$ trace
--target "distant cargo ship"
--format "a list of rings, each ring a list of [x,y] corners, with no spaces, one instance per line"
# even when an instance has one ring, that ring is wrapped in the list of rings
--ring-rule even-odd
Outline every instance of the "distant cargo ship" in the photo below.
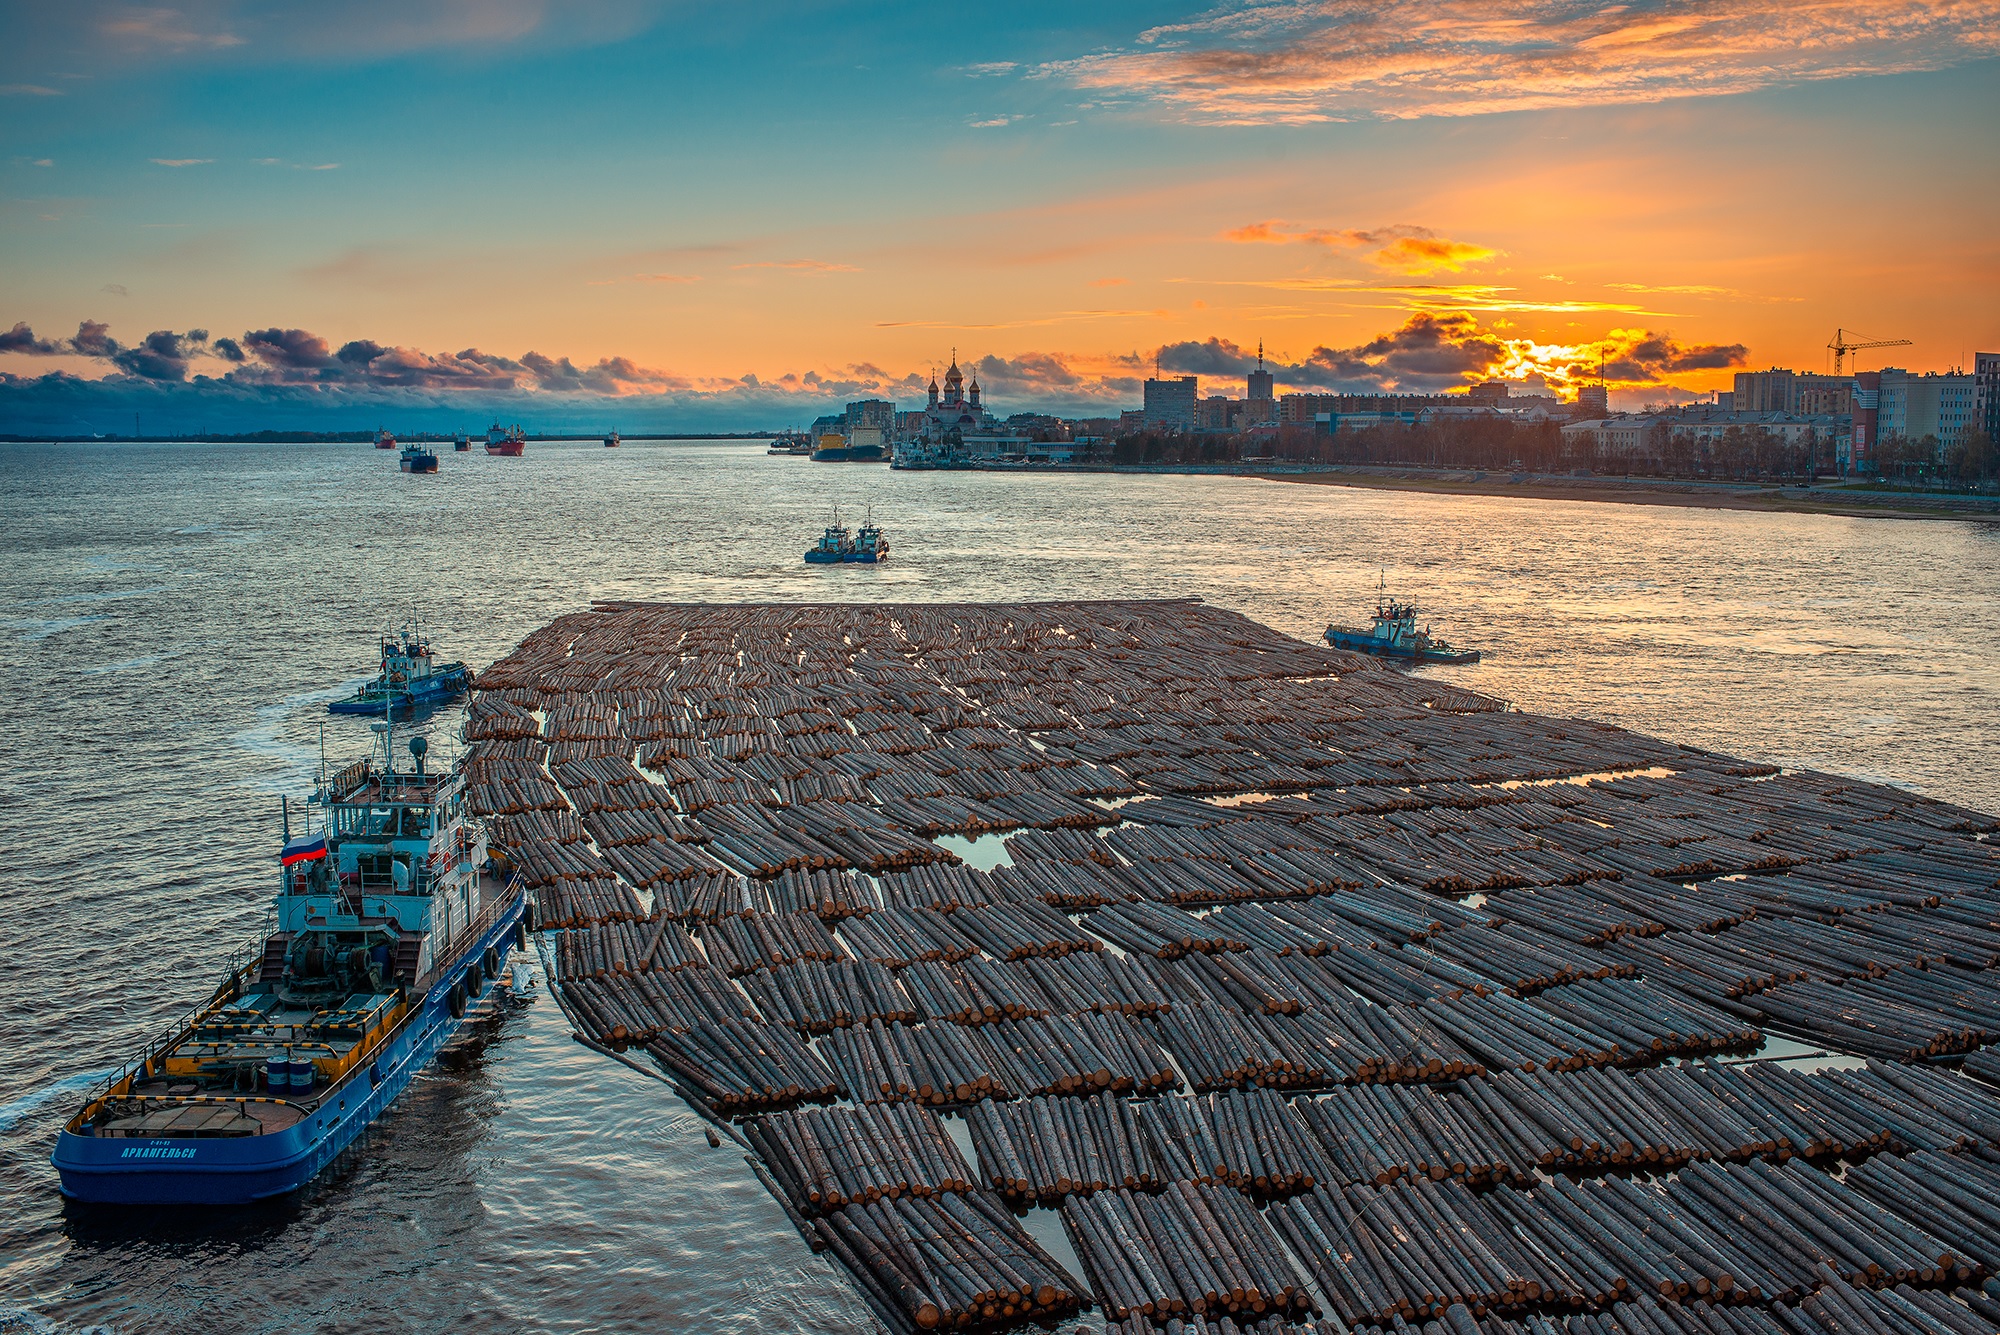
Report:
[[[469,452],[471,443],[469,436],[463,433],[455,435],[453,442],[453,448],[455,452]]]
[[[490,455],[510,457],[522,456],[525,446],[525,437],[520,426],[504,427],[495,422],[485,436],[485,450]]]
[[[830,433],[821,436],[811,456],[814,461],[827,462],[883,462],[888,456],[888,448],[879,428],[857,427],[847,436]]]
[[[621,442],[620,434],[614,429],[603,438],[603,443],[606,448],[615,448],[620,446]]]
[[[402,472],[422,474],[438,472],[439,458],[435,453],[414,442],[403,444],[399,459],[399,467]]]
[[[380,428],[374,440],[375,448],[383,450],[395,449],[398,443],[395,437],[385,428]]]
[[[1419,631],[1415,625],[1420,612],[1416,604],[1400,602],[1380,593],[1371,628],[1365,631],[1329,625],[1325,633],[1326,642],[1333,647],[1382,657],[1437,664],[1461,664],[1481,661],[1481,651],[1457,648],[1430,635],[1428,626]]]

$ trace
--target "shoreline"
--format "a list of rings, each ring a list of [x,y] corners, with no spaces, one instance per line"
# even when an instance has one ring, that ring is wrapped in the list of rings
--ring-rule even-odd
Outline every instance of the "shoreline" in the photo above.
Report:
[[[1276,482],[1455,495],[1662,505],[1771,514],[1822,514],[1848,517],[1968,521],[1978,523],[2000,523],[2000,499],[1838,491],[1821,488],[1739,486],[1688,481],[1530,475],[1517,482],[1514,475],[1468,471],[1441,471],[1434,475],[1420,470],[1358,467],[1301,473],[1254,473],[1248,475]]]

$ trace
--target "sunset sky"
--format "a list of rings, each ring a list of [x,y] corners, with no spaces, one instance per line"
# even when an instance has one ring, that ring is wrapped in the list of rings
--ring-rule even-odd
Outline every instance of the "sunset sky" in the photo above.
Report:
[[[1746,366],[1826,370],[1835,326],[1914,341],[1892,364],[1946,370],[2000,344],[2000,3],[1578,4],[1555,0],[1282,0],[969,6],[384,0],[314,6],[0,3],[0,430],[126,430],[136,409],[184,429],[464,422],[749,428],[790,424],[867,393],[913,401],[953,351],[979,371],[997,412],[1134,407],[1155,359],[1233,395],[1261,338],[1284,388],[1452,388],[1496,374],[1566,390],[1602,357],[1619,405],[1697,396]]]

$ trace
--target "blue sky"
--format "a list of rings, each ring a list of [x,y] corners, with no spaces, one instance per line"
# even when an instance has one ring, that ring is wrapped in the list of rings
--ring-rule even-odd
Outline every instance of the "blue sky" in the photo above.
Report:
[[[907,397],[952,350],[984,369],[1000,407],[1100,410],[1128,404],[1160,348],[1272,345],[1283,384],[1446,388],[1491,374],[1560,386],[1601,353],[1632,370],[1625,397],[1696,395],[1750,363],[1817,367],[1834,324],[1918,339],[1913,364],[1939,368],[2000,340],[1992,303],[1965,300],[2000,275],[1994,240],[1997,4],[1800,3],[1749,15],[1705,1],[1612,7],[1477,0],[1021,5],[968,14],[928,6],[362,3],[274,10],[220,0],[195,6],[0,4],[0,331],[25,326],[0,352],[0,430],[33,429],[80,404],[143,402],[193,425],[317,425],[405,409],[425,420],[604,401],[631,425],[772,426],[861,392]],[[262,330],[306,331],[328,350],[287,364],[217,350]],[[129,350],[151,334],[181,340],[137,375]],[[390,360],[340,361],[348,345],[397,350]],[[530,352],[578,373],[516,371]],[[1625,354],[1663,337],[1674,347],[1653,361]]]

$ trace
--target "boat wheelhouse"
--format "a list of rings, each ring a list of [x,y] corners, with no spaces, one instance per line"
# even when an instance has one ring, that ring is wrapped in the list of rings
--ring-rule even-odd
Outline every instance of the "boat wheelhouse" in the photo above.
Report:
[[[437,473],[439,465],[438,455],[413,441],[403,444],[399,458],[399,471],[418,474]]]
[[[398,632],[385,632],[381,638],[379,674],[352,696],[328,704],[329,713],[374,716],[400,716],[450,700],[470,688],[472,674],[463,662],[437,663],[428,636],[415,626],[405,626]]]
[[[466,809],[466,782],[459,768],[431,772],[423,736],[409,739],[410,766],[396,764],[393,724],[383,723],[380,754],[321,776],[302,831],[286,817],[277,895],[259,938],[229,961],[212,996],[93,1091],[61,1130],[52,1158],[65,1194],[79,1200],[124,1204],[239,1204],[287,1192],[303,1185],[356,1140],[457,1031],[469,1005],[500,972],[509,951],[525,942],[525,893],[518,879],[489,853],[484,831]]]

